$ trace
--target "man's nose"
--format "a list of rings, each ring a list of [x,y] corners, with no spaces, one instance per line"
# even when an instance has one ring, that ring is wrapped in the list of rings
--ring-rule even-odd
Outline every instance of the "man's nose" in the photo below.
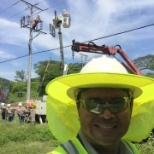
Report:
[[[109,119],[114,117],[115,115],[107,108],[105,108],[104,112],[100,114],[99,113],[99,117],[103,117],[105,119]]]

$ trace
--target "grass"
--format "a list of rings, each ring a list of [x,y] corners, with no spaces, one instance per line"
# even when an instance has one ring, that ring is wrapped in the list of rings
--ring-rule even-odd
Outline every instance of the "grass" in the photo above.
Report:
[[[7,154],[5,153],[14,154],[45,154],[48,152],[52,151],[59,143],[54,137],[51,133],[47,124],[48,123],[42,124],[44,125],[38,124],[33,125],[29,123],[28,124],[26,123],[23,124],[19,123],[18,117],[16,116],[13,122],[10,123],[10,122],[0,120],[0,154]],[[152,133],[146,143],[144,143],[136,144],[142,154],[154,154],[154,136]]]
[[[43,124],[44,125],[37,124],[33,125],[29,123],[25,123],[23,124],[19,123],[18,117],[16,116],[13,122],[4,121],[0,120],[0,154],[7,154],[5,153],[14,154],[45,154],[48,152],[52,151],[52,149],[56,147],[59,143],[53,136],[50,131],[48,127],[47,123]]]

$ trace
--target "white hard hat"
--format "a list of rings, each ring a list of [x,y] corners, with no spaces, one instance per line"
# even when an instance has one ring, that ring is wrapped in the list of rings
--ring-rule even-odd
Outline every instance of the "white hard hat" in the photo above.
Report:
[[[89,73],[94,72],[92,73],[97,72],[106,72],[119,73],[128,74],[128,72],[124,66],[114,57],[110,56],[110,58],[108,55],[104,55],[98,58],[94,58],[89,62],[81,69],[80,73]]]
[[[18,106],[22,106],[22,105],[21,101],[19,104],[18,102]]]
[[[1,106],[4,106],[5,104],[6,103],[1,103]]]
[[[7,107],[10,107],[11,105],[12,104],[7,104]]]

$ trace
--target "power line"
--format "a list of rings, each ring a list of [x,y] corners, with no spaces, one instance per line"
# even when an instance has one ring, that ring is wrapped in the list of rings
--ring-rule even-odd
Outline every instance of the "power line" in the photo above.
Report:
[[[101,39],[107,38],[119,35],[126,33],[127,33],[141,29],[146,28],[152,26],[154,26],[154,23],[147,25],[132,29],[120,32],[117,33],[104,36],[91,40],[87,41],[83,41],[86,42],[95,41]],[[40,54],[46,52],[52,51],[53,50],[57,50],[61,48],[53,48],[55,49],[51,49],[38,52],[32,53],[32,55]],[[28,56],[28,54],[26,55],[15,58],[3,61],[0,62],[1,63],[3,63],[15,60]],[[71,45],[67,45],[69,46],[65,46],[62,48],[67,48],[73,46]]]
[[[101,37],[91,40],[90,41],[95,41],[101,39],[111,37],[125,33],[131,32],[134,31],[148,27],[153,26],[154,26],[154,23],[147,25],[136,28],[124,31],[117,33],[108,35]],[[86,41],[84,42],[90,42],[88,41]]]
[[[23,10],[8,18],[6,19],[10,19],[25,11],[29,9],[27,8]],[[19,1],[13,4],[4,10],[0,12],[0,14],[8,9],[12,7],[21,1],[22,0],[19,0]],[[55,5],[55,6],[47,8],[41,11],[36,13],[37,14],[33,14],[35,15],[44,11],[48,10],[57,6],[59,6],[59,5]],[[44,2],[42,1],[44,0],[40,1],[37,3],[33,5],[37,5],[41,3],[42,2]],[[7,27],[3,29],[0,29],[0,31],[2,31],[8,29],[8,27]],[[62,2],[57,4],[61,4],[60,5],[65,2],[65,1]]]
[[[30,54],[28,54],[15,58],[10,59],[3,61],[0,62],[1,63],[3,63],[15,60],[23,58],[28,56]],[[31,54],[33,55],[39,54],[43,53],[56,50],[61,49],[59,48],[53,48],[55,49],[50,49],[38,52],[35,52]],[[69,45],[67,46],[63,47],[66,48],[73,46],[71,45]]]
[[[7,19],[10,19],[14,17],[22,12],[26,11],[28,8],[27,6],[27,8],[21,11],[10,17]],[[3,29],[0,29],[0,31],[1,31],[5,30],[11,27],[7,27]]]
[[[0,12],[0,14],[1,14],[10,8],[14,6],[21,1],[19,0],[19,1],[11,5]]]
[[[25,11],[28,10],[28,6],[27,8],[19,12],[12,16],[6,19],[11,19],[12,18]]]
[[[67,1],[62,1],[64,2],[57,3],[57,5],[47,8],[33,15],[35,15],[39,13],[43,12],[55,7],[60,5],[64,3],[65,2]]]
[[[28,54],[26,54],[26,55],[15,58],[14,58],[0,62],[1,63],[3,63],[15,60],[23,58],[28,56]]]

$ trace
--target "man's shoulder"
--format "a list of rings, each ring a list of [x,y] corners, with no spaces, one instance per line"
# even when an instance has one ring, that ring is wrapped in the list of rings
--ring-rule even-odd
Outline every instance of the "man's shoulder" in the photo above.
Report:
[[[46,154],[67,154],[67,153],[59,144],[59,146],[55,148],[55,149],[48,153]]]
[[[65,142],[61,144],[54,150],[47,154],[67,154],[68,152],[72,154],[80,153],[85,154],[87,154],[87,152],[79,140],[75,137],[73,138],[72,139]]]
[[[139,150],[138,149],[135,144],[131,143],[133,142],[123,140],[121,144],[121,150],[122,152],[120,153],[124,154],[122,153],[129,154],[140,154]]]

